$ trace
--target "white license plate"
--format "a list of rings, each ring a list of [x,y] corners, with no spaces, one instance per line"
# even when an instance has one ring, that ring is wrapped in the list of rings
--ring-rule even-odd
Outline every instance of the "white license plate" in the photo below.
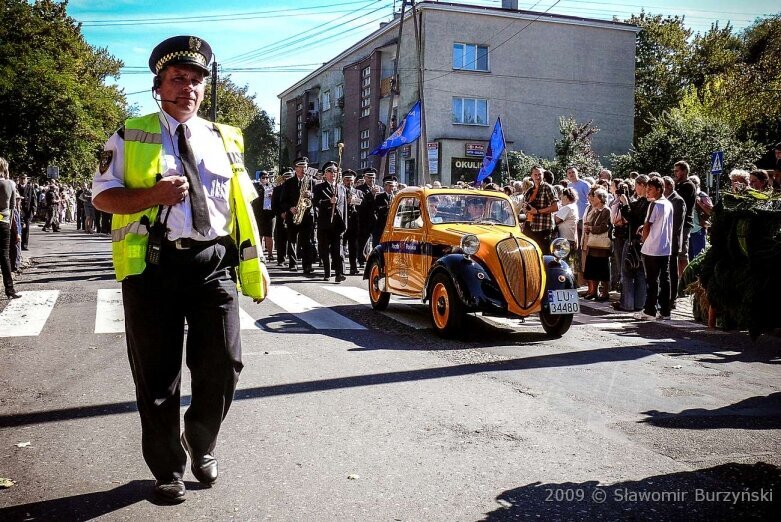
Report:
[[[548,290],[548,300],[550,313],[554,315],[572,314],[580,312],[577,290],[573,289],[568,289],[564,290]]]

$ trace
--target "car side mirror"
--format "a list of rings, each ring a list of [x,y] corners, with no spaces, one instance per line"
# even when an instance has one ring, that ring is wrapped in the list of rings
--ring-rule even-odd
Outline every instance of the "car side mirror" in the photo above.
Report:
[[[525,223],[527,221],[527,217],[525,213],[521,213],[518,215],[518,219],[521,224]]]

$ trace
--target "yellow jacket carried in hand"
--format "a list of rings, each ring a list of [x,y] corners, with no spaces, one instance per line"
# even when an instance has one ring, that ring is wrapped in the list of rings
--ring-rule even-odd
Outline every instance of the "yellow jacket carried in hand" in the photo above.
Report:
[[[268,277],[260,253],[260,239],[251,204],[257,195],[243,164],[243,138],[239,129],[231,126],[213,123],[214,127],[220,134],[232,168],[230,208],[232,217],[231,235],[239,251],[239,263],[237,269],[238,285],[243,294],[258,301],[265,298],[268,285]],[[162,170],[163,159],[161,125],[158,112],[141,117],[128,119],[124,127],[124,179],[126,188],[150,188],[156,184],[158,175]],[[147,225],[153,223],[157,216],[158,206],[133,214],[114,214],[112,218],[112,254],[117,280],[121,281],[128,276],[142,273],[146,266],[145,260],[148,236]]]

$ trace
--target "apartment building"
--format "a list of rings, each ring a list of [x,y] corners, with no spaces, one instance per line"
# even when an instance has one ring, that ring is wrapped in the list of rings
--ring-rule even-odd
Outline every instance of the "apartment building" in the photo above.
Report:
[[[343,165],[356,170],[380,166],[380,158],[368,154],[398,123],[421,96],[421,82],[424,105],[426,142],[400,148],[388,155],[386,170],[408,184],[422,183],[422,167],[427,167],[429,178],[449,185],[461,179],[471,181],[478,172],[496,117],[501,117],[508,148],[546,157],[554,156],[554,141],[559,138],[559,117],[572,116],[580,122],[593,120],[601,130],[594,139],[594,149],[601,156],[628,151],[633,133],[636,26],[617,22],[517,10],[517,1],[503,0],[501,8],[426,1],[416,4],[422,43],[418,54],[411,11],[406,14],[398,54],[398,95],[392,94],[392,81],[397,52],[400,16],[383,26],[280,94],[281,162],[288,166],[297,155],[307,155],[315,166],[338,157],[337,143],[344,142]]]

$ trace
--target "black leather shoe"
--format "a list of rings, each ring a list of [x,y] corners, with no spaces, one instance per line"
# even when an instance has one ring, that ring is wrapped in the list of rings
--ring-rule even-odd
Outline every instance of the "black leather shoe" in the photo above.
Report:
[[[9,291],[11,292],[6,292],[6,296],[10,299],[12,299],[21,298],[19,297],[23,296],[15,291]]]
[[[168,482],[156,481],[153,489],[154,499],[162,503],[175,504],[182,503],[185,499],[186,490],[184,482],[180,479],[174,479]]]
[[[199,456],[193,454],[184,434],[181,435],[181,440],[184,447],[190,457],[191,463],[191,471],[196,479],[203,484],[210,486],[215,483],[218,477],[218,464],[216,458],[210,454],[206,454]]]
[[[359,275],[359,271],[357,270],[351,270],[349,274],[349,275],[353,276],[354,275]]]
[[[314,270],[312,269],[304,269],[303,272],[304,275],[312,275],[314,272]]]
[[[330,279],[330,277],[328,276],[324,276],[322,280],[325,282],[329,281]]]
[[[336,283],[339,283],[346,280],[346,277],[342,274],[337,274],[335,278]]]

